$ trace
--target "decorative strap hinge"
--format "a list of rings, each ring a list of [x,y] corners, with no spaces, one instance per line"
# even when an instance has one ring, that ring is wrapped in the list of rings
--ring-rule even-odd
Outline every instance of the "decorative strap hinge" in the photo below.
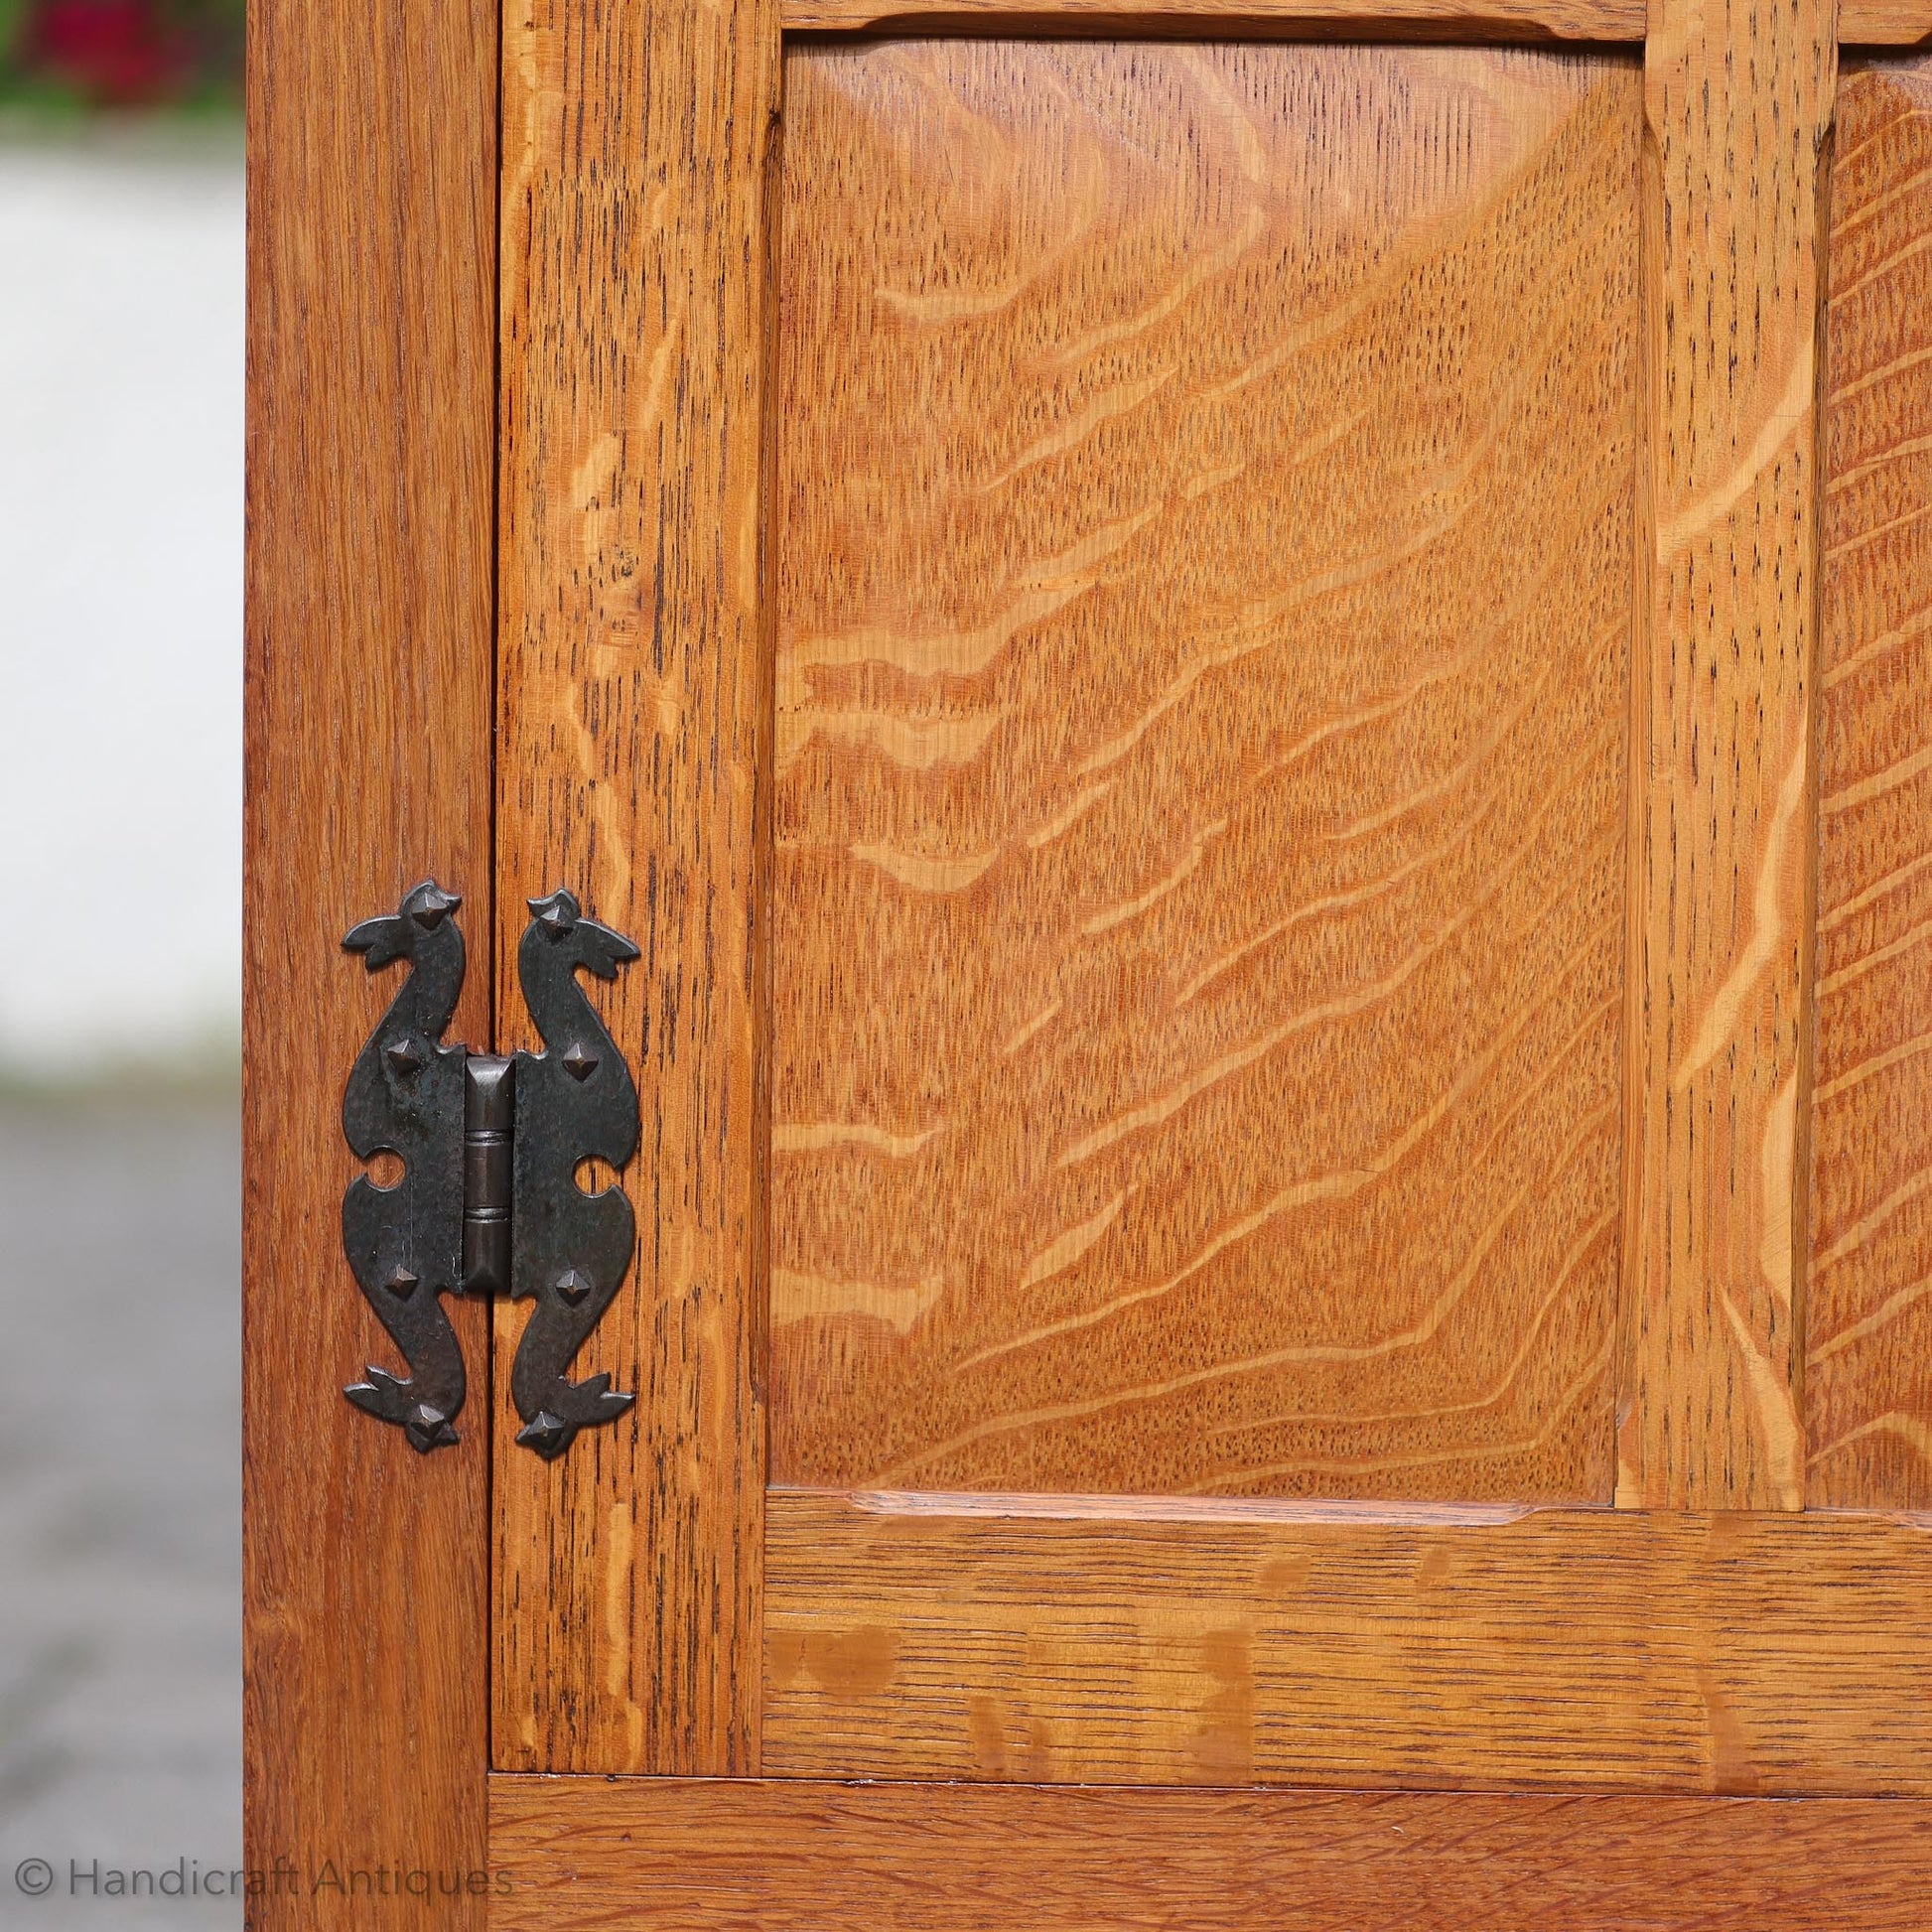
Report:
[[[406,1377],[372,1366],[344,1392],[355,1406],[397,1427],[421,1453],[454,1443],[468,1384],[459,1340],[440,1298],[447,1294],[506,1296],[535,1304],[512,1362],[510,1396],[523,1425],[515,1440],[547,1459],[561,1455],[582,1429],[613,1421],[633,1403],[602,1373],[574,1383],[565,1372],[621,1286],[633,1250],[634,1214],[619,1186],[588,1194],[575,1178],[586,1160],[621,1169],[634,1153],[639,1129],[637,1090],[626,1064],[577,977],[580,968],[609,981],[638,952],[627,938],[586,916],[567,890],[533,900],[518,954],[519,985],[545,1049],[497,1056],[443,1042],[465,978],[465,946],[455,915],[462,901],[429,880],[406,895],[397,912],[358,923],[343,940],[374,972],[402,959],[411,969],[350,1070],[343,1106],[345,1137],[358,1159],[397,1158],[401,1176],[385,1186],[362,1174],[349,1183],[343,1205],[344,1246],[359,1288],[408,1364]]]

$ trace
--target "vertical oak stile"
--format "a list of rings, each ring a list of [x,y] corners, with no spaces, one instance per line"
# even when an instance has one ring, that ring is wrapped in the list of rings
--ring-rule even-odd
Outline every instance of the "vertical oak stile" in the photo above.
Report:
[[[573,1373],[607,1369],[637,1396],[636,1416],[548,1465],[501,1439],[496,1469],[495,1762],[554,1771],[744,1774],[756,1769],[763,1429],[749,1358],[759,1239],[755,864],[760,744],[764,164],[778,89],[778,16],[767,0],[708,8],[689,0],[519,0],[506,15],[503,77],[499,826],[501,1039],[517,1044],[526,1023],[510,983],[524,897],[563,885],[643,948],[615,991],[596,990],[638,1076],[644,1118],[639,1154],[623,1179],[637,1208],[638,1252],[627,1283]],[[503,1309],[498,1343],[513,1343],[523,1311]]]
[[[422,1456],[339,1392],[369,1361],[401,1365],[359,1295],[343,1254],[340,1200],[355,1169],[339,1121],[345,1076],[404,968],[370,978],[339,942],[428,875],[464,896],[471,970],[451,1037],[487,1034],[496,14],[478,1],[372,9],[341,0],[263,0],[249,9],[248,393],[243,1374],[246,1864],[271,1876],[248,1908],[259,1929],[367,1924],[345,1874],[407,1868],[480,1877],[486,1863],[487,1330],[481,1310],[454,1310],[472,1380],[459,1446]],[[384,1925],[482,1929],[486,1903],[469,1890],[387,1900]]]
[[[1818,175],[1834,97],[1837,17],[1833,0],[1657,1],[1646,46],[1646,115],[1658,195],[1650,268],[1652,571],[1648,643],[1648,763],[1635,891],[1640,895],[1642,1006],[1633,1053],[1632,1127],[1641,1135],[1639,1207],[1631,1267],[1630,1380],[1619,1442],[1619,1502],[1632,1507],[1792,1509],[1804,1504],[1798,1383],[1802,1302],[1800,1134],[1808,1029],[1806,922],[1816,815],[1811,720],[1817,624],[1816,358],[1819,285]]]
[[[1654,436],[1657,368],[1661,352],[1657,292],[1662,240],[1663,197],[1660,158],[1647,123],[1639,145],[1636,186],[1639,226],[1639,324],[1635,368],[1638,424],[1631,607],[1633,616],[1627,751],[1624,1031],[1619,1279],[1612,1440],[1615,1459],[1615,1501],[1628,1503],[1628,1469],[1622,1454],[1622,1434],[1634,1413],[1638,1386],[1636,1282],[1643,1248],[1644,1195],[1645,1025],[1649,955],[1646,924],[1646,834],[1650,777],[1651,668],[1655,653],[1653,597],[1656,471]]]

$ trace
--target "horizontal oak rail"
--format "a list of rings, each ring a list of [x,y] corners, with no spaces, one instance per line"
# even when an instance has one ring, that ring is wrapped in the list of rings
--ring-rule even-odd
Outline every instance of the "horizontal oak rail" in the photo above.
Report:
[[[1842,45],[1857,47],[1912,47],[1932,40],[1932,5],[1926,0],[1842,0],[1839,13],[1839,37]]]
[[[785,32],[869,32],[1168,35],[1518,42],[1641,43],[1646,29],[1646,0],[1067,0],[1061,5],[1040,0],[784,0],[780,18]],[[1851,47],[1909,47],[1932,39],[1932,0],[1850,0],[1840,8],[1840,40]]]
[[[564,1778],[491,1778],[492,1926],[506,1932],[650,1926],[653,1932],[723,1932],[748,1927],[811,1927],[813,1932],[976,1932],[988,1926],[1058,1929],[1164,1925],[1217,1932],[1291,1923],[1306,1932],[1389,1932],[1398,1927],[1480,1924],[1486,1932],[1599,1932],[1604,1925],[1693,1924],[1710,1932],[1921,1932],[1932,1883],[1932,1804],[1876,1800],[1770,1801],[1666,1797],[1246,1792]]]
[[[1645,0],[1068,0],[1065,5],[1043,0],[785,0],[780,13],[785,32],[892,32],[1035,35],[1193,36],[1356,40],[1366,39],[1479,42],[1641,42],[1645,29]]]
[[[1586,1788],[1766,1795],[1932,1795],[1932,1645],[1901,1645],[1932,1603],[1932,1519],[1912,1517],[1229,1506],[1122,1500],[872,1497],[774,1489],[766,1501],[764,1774],[1117,1784]]]

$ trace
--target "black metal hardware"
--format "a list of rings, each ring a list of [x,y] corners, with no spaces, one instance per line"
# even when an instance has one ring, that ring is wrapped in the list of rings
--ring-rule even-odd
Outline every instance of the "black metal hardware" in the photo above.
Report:
[[[532,916],[518,951],[519,983],[546,1049],[498,1057],[443,1042],[463,982],[466,951],[454,914],[462,900],[429,881],[406,895],[397,913],[361,922],[343,941],[374,972],[402,958],[412,970],[351,1068],[342,1111],[346,1140],[359,1159],[390,1153],[403,1161],[402,1178],[387,1188],[359,1175],[344,1194],[344,1244],[358,1285],[410,1367],[406,1378],[373,1366],[344,1393],[359,1407],[400,1428],[419,1452],[454,1443],[467,1385],[459,1342],[439,1298],[446,1293],[504,1294],[536,1303],[511,1365],[511,1398],[524,1425],[516,1440],[547,1459],[561,1455],[582,1429],[613,1421],[633,1403],[603,1374],[572,1383],[564,1372],[622,1283],[634,1241],[633,1211],[620,1188],[585,1193],[575,1175],[587,1159],[621,1168],[635,1150],[639,1129],[636,1088],[622,1057],[576,977],[580,967],[608,981],[638,952],[630,940],[586,916],[566,890],[529,902]]]
[[[453,1424],[465,1401],[466,1375],[458,1338],[438,1298],[457,1287],[463,1212],[462,1145],[445,1127],[462,1109],[465,1049],[441,1043],[465,977],[465,947],[454,916],[461,899],[427,881],[406,895],[397,913],[358,923],[344,939],[345,949],[361,953],[370,973],[405,959],[410,972],[354,1063],[344,1091],[343,1125],[349,1148],[363,1161],[386,1151],[401,1158],[404,1172],[393,1187],[378,1187],[365,1175],[352,1180],[343,1199],[345,1249],[360,1290],[409,1365],[404,1379],[373,1365],[344,1392],[355,1405],[403,1430],[412,1446],[423,1452],[458,1440]]]
[[[500,1056],[472,1053],[466,1063],[464,1131],[465,1146],[462,1286],[466,1294],[508,1294],[511,1282],[512,1137],[514,1122],[514,1060]]]
[[[517,1052],[511,1294],[536,1302],[512,1365],[510,1395],[525,1426],[515,1440],[549,1459],[563,1453],[582,1428],[612,1421],[633,1403],[632,1394],[611,1391],[608,1373],[571,1383],[563,1373],[617,1292],[633,1251],[634,1220],[630,1203],[618,1187],[587,1195],[576,1182],[576,1168],[593,1157],[620,1169],[632,1157],[639,1133],[637,1094],[629,1070],[576,976],[579,966],[608,981],[639,953],[629,939],[583,915],[574,897],[562,890],[529,903],[532,916],[518,947],[518,973],[525,1004],[546,1045],[543,1054]]]

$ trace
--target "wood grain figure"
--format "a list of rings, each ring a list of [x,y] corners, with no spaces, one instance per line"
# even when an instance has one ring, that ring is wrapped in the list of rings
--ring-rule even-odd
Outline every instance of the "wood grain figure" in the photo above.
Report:
[[[587,1932],[757,1932],[786,1926],[825,1932],[1095,1931],[1099,1928],[1163,1928],[1190,1932],[1924,1932],[1924,1900],[1932,1890],[1932,1807],[1920,1802],[1678,1799],[1658,1797],[1251,1792],[841,1784],[787,1780],[725,1783],[497,1777],[491,1784],[491,1863],[510,1883],[491,1920],[501,1932],[547,1932],[564,1923]]]
[[[1932,1508],[1932,62],[1849,73],[1841,87],[1831,204],[1830,294],[1825,381],[1824,625],[1820,701],[1820,832],[1810,1291],[1806,1356],[1811,1500],[1823,1506]]]
[[[810,49],[788,62],[778,465],[780,495],[772,983],[772,1464],[776,1480],[926,1488],[1609,1500],[1611,1337],[1619,1270],[1626,785],[1636,421],[1638,71],[1622,57],[1358,48],[915,42]]]
[[[496,14],[474,0],[373,9],[344,0],[263,0],[249,9],[243,1282],[244,1847],[249,1867],[482,1869],[485,1861],[488,1378],[484,1311],[454,1308],[473,1384],[458,1445],[424,1456],[341,1395],[368,1361],[404,1368],[358,1292],[343,1252],[341,1198],[356,1168],[340,1125],[345,1077],[406,967],[371,979],[341,937],[431,874],[465,897],[471,975],[451,1037],[484,1038],[488,1030]],[[306,1885],[255,1897],[248,1921],[261,1932],[367,1924],[345,1897]],[[484,1900],[392,1898],[383,1926],[482,1932]]]
[[[1772,1512],[1725,1515],[1469,1506],[888,1495],[854,1498],[775,1490],[767,1501],[763,1756],[768,1775],[1084,1783],[1629,1789],[1737,1795],[1932,1795],[1932,1649],[1922,1633],[1932,1590],[1932,1530],[1924,1519]]]
[[[495,1478],[497,1600],[493,1748],[501,1766],[741,1774],[757,1765],[757,1599],[763,1424],[751,1378],[763,1140],[757,1073],[756,858],[768,684],[762,598],[763,182],[778,76],[776,12],[756,0],[720,10],[683,0],[639,10],[612,0],[530,0],[505,15],[498,790],[499,983],[506,988],[526,897],[563,885],[643,950],[604,1009],[642,1092],[642,1145],[624,1179],[635,1205],[639,1248],[627,1282],[572,1370],[637,1393],[635,1420],[585,1439],[554,1464],[500,1440]],[[506,1372],[524,1311],[505,1306],[497,1329]],[[501,1037],[528,1044],[519,1002],[500,1005]]]
[[[1632,1039],[1632,1132],[1639,1157],[1631,1262],[1632,1346],[1619,1460],[1619,1501],[1653,1508],[1801,1508],[1805,1489],[1797,1338],[1801,1330],[1806,1041],[1815,804],[1812,736],[1818,593],[1816,420],[1820,153],[1832,112],[1836,52],[1832,0],[1659,0],[1645,54],[1645,100],[1651,159],[1648,451],[1653,544],[1636,913],[1640,1004]]]

